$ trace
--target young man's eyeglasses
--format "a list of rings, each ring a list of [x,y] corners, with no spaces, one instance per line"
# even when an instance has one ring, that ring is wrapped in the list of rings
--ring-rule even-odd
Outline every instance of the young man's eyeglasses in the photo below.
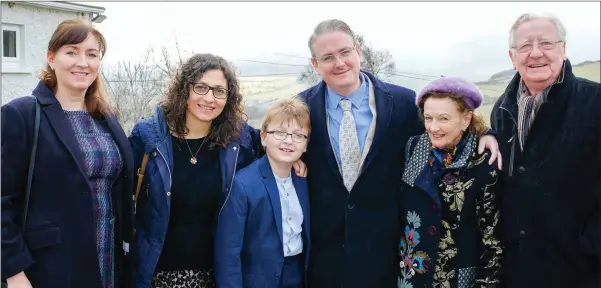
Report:
[[[276,130],[274,131],[267,131],[266,133],[270,134],[277,140],[285,140],[290,134],[292,141],[299,143],[301,143],[305,141],[308,137],[305,135],[298,133],[288,133],[281,131]]]
[[[211,87],[207,85],[203,84],[193,83],[189,83],[193,86],[193,90],[196,94],[201,95],[206,95],[211,89],[213,92],[213,96],[217,99],[223,99],[227,98],[227,96],[228,90],[224,88],[218,87]]]
[[[327,63],[331,63],[335,62],[338,58],[342,59],[342,60],[347,58],[352,54],[355,49],[355,46],[347,48],[346,48],[337,53],[325,55],[321,57],[314,57],[317,61]]]

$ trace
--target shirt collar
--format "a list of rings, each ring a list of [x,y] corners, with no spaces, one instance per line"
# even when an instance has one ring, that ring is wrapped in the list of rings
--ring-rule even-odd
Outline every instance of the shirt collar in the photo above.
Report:
[[[276,182],[281,183],[286,180],[290,181],[291,179],[291,173],[289,173],[289,175],[285,178],[280,177],[273,172],[273,174],[275,178]]]
[[[327,108],[334,109],[338,108],[340,100],[344,98],[349,99],[355,108],[360,107],[364,100],[369,98],[369,94],[367,77],[364,73],[360,73],[360,78],[362,82],[361,86],[355,91],[349,95],[345,97],[340,95],[333,90],[327,86],[326,96],[327,100]]]

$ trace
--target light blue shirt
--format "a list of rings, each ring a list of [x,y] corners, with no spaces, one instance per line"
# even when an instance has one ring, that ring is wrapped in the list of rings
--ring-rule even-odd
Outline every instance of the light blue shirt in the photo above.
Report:
[[[298,255],[303,252],[302,225],[304,218],[302,207],[298,198],[292,179],[290,174],[287,178],[282,178],[273,173],[276,181],[279,192],[282,215],[283,252],[285,257]]]
[[[369,83],[366,78],[367,76],[361,73],[362,84],[356,91],[345,97],[352,102],[352,112],[354,117],[361,154],[363,154],[364,145],[373,116],[369,106]],[[343,117],[343,109],[338,103],[344,98],[328,87],[326,89],[326,112],[329,118],[329,127],[330,139],[339,165],[341,165],[339,143],[339,134],[340,124]]]

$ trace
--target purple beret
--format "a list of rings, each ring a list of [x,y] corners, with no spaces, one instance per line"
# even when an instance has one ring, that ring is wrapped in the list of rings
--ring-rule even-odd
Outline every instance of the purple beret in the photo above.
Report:
[[[463,99],[469,109],[474,110],[480,106],[483,99],[483,95],[477,86],[471,82],[459,77],[443,77],[432,81],[426,85],[416,97],[416,105],[420,108],[424,108],[420,106],[420,102],[423,96],[433,92],[458,94],[463,96]]]

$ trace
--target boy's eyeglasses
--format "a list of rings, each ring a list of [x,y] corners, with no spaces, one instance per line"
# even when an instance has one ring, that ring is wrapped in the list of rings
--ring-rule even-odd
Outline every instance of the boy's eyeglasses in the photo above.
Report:
[[[281,131],[276,131],[267,131],[266,133],[270,134],[277,140],[285,140],[290,134],[292,141],[299,143],[301,143],[305,141],[308,137],[305,135],[298,133],[288,133]]]

